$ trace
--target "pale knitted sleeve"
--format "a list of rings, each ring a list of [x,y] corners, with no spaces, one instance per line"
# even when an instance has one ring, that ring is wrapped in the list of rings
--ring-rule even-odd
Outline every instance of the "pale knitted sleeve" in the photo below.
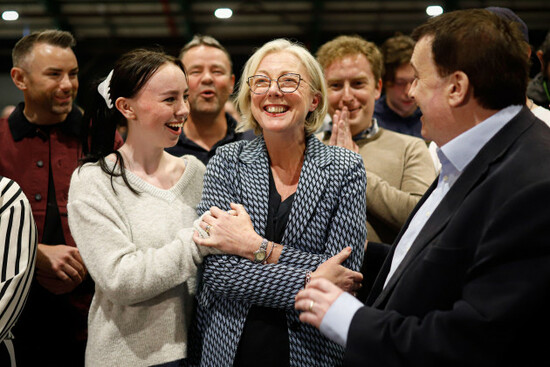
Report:
[[[193,228],[180,229],[173,240],[160,246],[156,244],[155,248],[140,249],[130,241],[131,235],[127,217],[119,204],[120,195],[134,195],[136,201],[140,198],[129,192],[123,192],[124,187],[118,186],[116,195],[111,186],[109,178],[96,166],[84,166],[80,171],[77,169],[73,174],[69,190],[68,217],[71,231],[86,266],[96,284],[113,303],[123,305],[130,305],[151,299],[195,276],[197,271],[197,266],[203,259],[192,239]]]

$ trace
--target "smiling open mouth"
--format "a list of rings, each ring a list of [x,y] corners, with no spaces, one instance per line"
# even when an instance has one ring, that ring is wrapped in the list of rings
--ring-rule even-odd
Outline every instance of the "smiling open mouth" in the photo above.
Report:
[[[268,106],[264,107],[264,110],[269,113],[281,113],[285,112],[290,108],[287,106]]]
[[[174,131],[178,131],[178,129],[183,127],[184,123],[182,122],[178,123],[168,123],[165,125],[169,128]]]

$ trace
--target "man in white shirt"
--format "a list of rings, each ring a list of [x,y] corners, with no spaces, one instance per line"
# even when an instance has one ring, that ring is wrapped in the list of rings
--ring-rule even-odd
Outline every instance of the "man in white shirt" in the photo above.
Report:
[[[550,200],[550,129],[525,107],[528,66],[521,34],[518,28],[486,10],[454,11],[431,19],[412,33],[417,42],[411,62],[415,70],[415,80],[409,92],[422,109],[422,135],[439,146],[437,153],[442,165],[440,177],[425,194],[387,254],[376,281],[365,306],[324,279],[316,279],[296,296],[296,308],[303,311],[301,320],[320,328],[321,332],[346,348],[344,366],[491,366],[508,365],[537,366],[546,356],[547,336],[540,336],[550,325],[550,241],[550,219],[547,206]],[[371,254],[370,243],[365,256]]]

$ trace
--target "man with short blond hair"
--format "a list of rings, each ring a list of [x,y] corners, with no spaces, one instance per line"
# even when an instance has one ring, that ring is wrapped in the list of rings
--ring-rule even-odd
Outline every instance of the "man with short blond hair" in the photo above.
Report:
[[[317,53],[317,58],[324,70],[328,96],[329,114],[332,119],[332,127],[319,136],[327,144],[344,146],[361,154],[366,168],[367,178],[367,237],[369,241],[392,243],[403,224],[416,204],[435,178],[435,170],[426,145],[421,139],[393,132],[380,127],[377,120],[373,115],[375,102],[380,96],[382,85],[383,63],[382,55],[376,45],[358,36],[340,36],[321,46]]]

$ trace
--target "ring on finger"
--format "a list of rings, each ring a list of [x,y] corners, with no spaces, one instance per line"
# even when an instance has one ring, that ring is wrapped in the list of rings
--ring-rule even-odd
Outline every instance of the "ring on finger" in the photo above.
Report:
[[[205,228],[205,232],[209,235],[210,235],[210,229],[213,227],[209,224],[207,224]]]
[[[313,308],[313,307],[315,303],[312,299],[310,302],[308,311],[311,312],[312,312]]]

